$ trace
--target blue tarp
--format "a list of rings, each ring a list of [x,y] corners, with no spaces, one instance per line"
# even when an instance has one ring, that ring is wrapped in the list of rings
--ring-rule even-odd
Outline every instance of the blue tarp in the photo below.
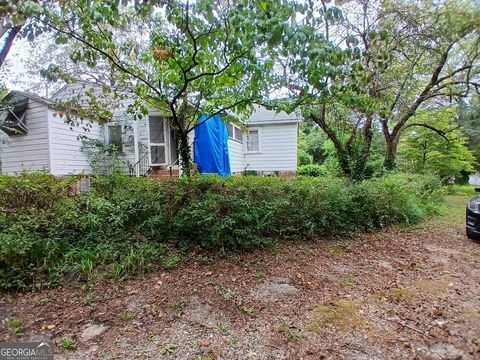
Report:
[[[194,160],[201,174],[215,173],[223,176],[231,175],[228,148],[228,130],[226,124],[222,121],[220,116],[216,115],[205,121],[207,115],[201,115],[198,121],[200,124],[195,128],[194,149]]]

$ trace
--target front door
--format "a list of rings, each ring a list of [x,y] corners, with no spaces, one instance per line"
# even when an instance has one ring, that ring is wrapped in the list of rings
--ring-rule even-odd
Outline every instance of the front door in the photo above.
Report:
[[[159,116],[150,116],[148,120],[149,140],[149,151],[150,155],[149,160],[150,166],[159,166],[167,164],[167,129],[166,122],[164,118]]]

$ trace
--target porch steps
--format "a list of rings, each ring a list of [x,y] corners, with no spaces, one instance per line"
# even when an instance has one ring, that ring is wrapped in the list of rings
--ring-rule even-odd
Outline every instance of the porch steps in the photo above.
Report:
[[[179,170],[178,168],[171,169],[167,169],[160,167],[152,167],[146,176],[154,178],[171,177],[177,177],[180,175]]]

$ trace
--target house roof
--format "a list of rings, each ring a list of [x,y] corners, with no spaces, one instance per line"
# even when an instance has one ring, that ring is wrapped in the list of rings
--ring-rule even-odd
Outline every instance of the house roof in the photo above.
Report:
[[[33,93],[14,90],[11,90],[6,97],[6,99],[11,101],[14,102],[22,102],[23,100],[30,99],[46,105],[52,105],[53,103],[52,101],[42,97]]]
[[[289,123],[302,121],[302,118],[294,113],[289,114],[285,112],[281,111],[282,112],[276,112],[272,110],[268,110],[268,109],[260,105],[254,105],[254,111],[246,122],[246,124],[250,125],[255,124],[280,123]]]

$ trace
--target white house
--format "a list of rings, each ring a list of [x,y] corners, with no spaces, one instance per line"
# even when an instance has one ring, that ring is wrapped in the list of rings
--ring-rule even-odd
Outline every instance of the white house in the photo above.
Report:
[[[149,174],[166,175],[178,174],[178,156],[175,137],[166,118],[157,111],[150,111],[149,116],[137,121],[132,120],[124,109],[116,114],[113,122],[102,125],[94,122],[85,122],[73,125],[65,123],[64,118],[60,117],[53,108],[55,100],[64,100],[83,91],[85,84],[77,83],[66,87],[49,99],[45,99],[29,93],[11,92],[14,105],[2,115],[5,120],[0,132],[0,172],[4,174],[14,174],[24,171],[46,171],[54,175],[87,174],[92,172],[92,159],[94,152],[86,143],[114,144],[120,149],[121,157],[126,165],[125,170],[136,175],[145,175]],[[269,174],[274,172],[285,173],[295,172],[297,165],[297,141],[299,117],[281,112],[277,113],[256,105],[254,112],[245,124],[247,132],[232,124],[228,124],[229,138],[228,143],[231,169],[232,173],[240,173],[246,170],[253,170]]]

